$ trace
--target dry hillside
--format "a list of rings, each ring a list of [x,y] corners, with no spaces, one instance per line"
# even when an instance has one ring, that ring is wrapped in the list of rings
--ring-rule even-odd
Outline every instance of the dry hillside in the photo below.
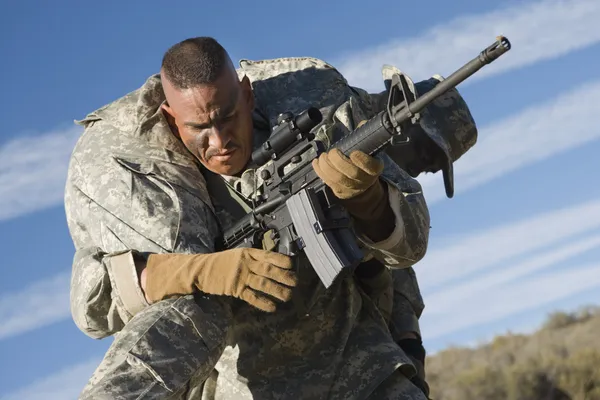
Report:
[[[491,342],[476,348],[450,348],[427,358],[427,380],[431,387],[431,399],[437,400],[600,400],[600,307],[586,307],[576,312],[570,313],[558,312],[550,316],[542,328],[532,335],[509,334],[497,337]]]

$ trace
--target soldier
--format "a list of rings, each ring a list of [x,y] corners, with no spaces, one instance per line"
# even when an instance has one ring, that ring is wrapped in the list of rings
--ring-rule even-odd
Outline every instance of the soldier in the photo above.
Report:
[[[115,335],[112,345],[80,396],[85,399],[241,399],[260,398],[303,399],[428,398],[423,368],[424,356],[418,324],[423,305],[412,266],[425,256],[429,231],[429,213],[419,184],[384,154],[372,157],[358,151],[348,158],[336,151],[324,152],[312,166],[348,209],[355,223],[357,236],[368,255],[356,273],[343,273],[326,291],[309,264],[292,269],[291,259],[268,248],[220,250],[214,246],[217,236],[246,211],[245,204],[256,192],[257,173],[247,167],[252,150],[266,139],[278,115],[285,111],[298,112],[315,105],[323,114],[323,122],[315,132],[328,145],[380,110],[380,95],[352,88],[332,66],[313,58],[287,58],[255,62],[244,60],[237,71],[225,50],[213,38],[201,37],[180,42],[165,53],[160,73],[149,78],[141,88],[87,115],[80,123],[85,129],[71,156],[65,195],[67,220],[75,248],[71,289],[71,311],[78,328],[95,339]],[[460,122],[461,129],[472,122],[465,105],[456,96],[450,105],[442,104],[437,110],[453,110],[447,115],[469,117]],[[307,313],[298,313],[298,303],[306,304]]]

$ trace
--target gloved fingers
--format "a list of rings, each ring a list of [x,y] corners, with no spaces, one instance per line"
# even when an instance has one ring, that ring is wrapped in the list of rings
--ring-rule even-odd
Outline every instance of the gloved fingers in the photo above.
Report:
[[[334,148],[328,152],[325,160],[327,163],[328,167],[340,173],[341,177],[344,181],[344,186],[353,187],[360,187],[369,186],[369,183],[373,181],[373,177],[366,171],[362,169],[360,165],[356,165],[352,159],[347,157],[338,149]],[[365,156],[370,157],[369,156],[363,153]]]
[[[321,167],[321,165],[323,161],[324,153],[317,158],[312,161],[312,164],[313,168],[318,176],[324,181],[326,185],[331,187],[335,182],[336,174],[333,175],[335,176],[330,176],[331,172],[330,170],[324,171]]]
[[[328,163],[327,156],[324,152],[319,158],[313,160],[312,165],[316,173],[333,192],[339,199],[349,198],[359,194],[363,189],[360,183],[350,179],[334,168]]]
[[[312,161],[312,165],[316,173],[327,185],[333,189],[337,186],[340,186],[339,181],[344,178],[341,173],[334,168],[328,163],[327,158],[327,153],[322,153],[320,156]]]
[[[289,286],[293,287],[297,285],[297,278],[296,274],[293,270],[285,269],[280,268],[270,263],[266,262],[257,262],[251,263],[248,267],[251,272],[256,275],[267,278],[276,282]]]
[[[269,279],[261,276],[250,274],[247,280],[247,286],[255,290],[269,295],[275,298],[285,302],[290,300],[292,296],[292,289],[288,287]]]
[[[249,304],[263,311],[268,312],[274,312],[276,309],[276,302],[264,295],[249,288],[245,288],[240,295],[240,299],[245,301]]]
[[[261,249],[252,248],[248,248],[247,251],[250,256],[255,260],[261,262],[265,262],[273,265],[279,268],[288,270],[293,268],[292,261],[290,257],[280,253],[272,251],[268,251]]]
[[[377,177],[383,172],[384,166],[382,161],[365,153],[361,151],[353,151],[350,155],[350,159],[356,166],[369,175],[373,177]]]

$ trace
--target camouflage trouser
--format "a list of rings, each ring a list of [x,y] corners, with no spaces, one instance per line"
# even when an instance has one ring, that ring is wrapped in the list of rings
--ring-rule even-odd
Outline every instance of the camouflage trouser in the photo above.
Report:
[[[204,382],[212,372],[225,347],[230,316],[217,300],[190,296],[161,301],[141,311],[118,333],[100,365],[96,370],[81,394],[79,399],[153,399],[176,400],[199,400],[203,398]],[[403,374],[398,370],[381,383],[368,399],[401,399],[428,400],[421,391]]]
[[[189,295],[184,297],[163,300],[141,311],[118,333],[100,365],[94,373],[79,398],[88,399],[200,399],[201,393],[194,393],[202,389],[202,384],[209,375],[223,352],[230,319],[226,309],[218,300]]]

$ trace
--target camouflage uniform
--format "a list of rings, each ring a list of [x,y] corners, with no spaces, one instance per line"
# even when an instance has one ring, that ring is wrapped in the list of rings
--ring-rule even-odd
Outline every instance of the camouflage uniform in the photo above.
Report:
[[[362,244],[390,267],[375,279],[387,289],[368,295],[354,276],[346,273],[325,292],[311,267],[302,268],[297,296],[313,300],[309,314],[298,314],[293,301],[280,306],[274,314],[265,314],[236,299],[198,294],[166,299],[150,306],[145,301],[138,282],[135,261],[145,253],[206,253],[215,251],[214,238],[236,218],[207,188],[206,171],[171,132],[159,106],[164,100],[159,74],[153,76],[139,89],[95,111],[79,122],[86,129],[72,153],[65,195],[67,221],[76,248],[71,285],[71,312],[76,325],[93,339],[114,335],[114,341],[80,398],[241,399],[257,398],[296,399],[363,399],[368,397],[424,399],[423,395],[407,378],[417,373],[414,364],[396,343],[401,332],[419,332],[418,319],[424,307],[412,267],[426,252],[430,218],[419,184],[383,155],[386,167],[382,178],[387,182],[397,221],[396,230],[388,240],[375,244],[362,237]],[[311,104],[320,108],[326,121],[319,133],[320,139],[336,139],[378,110],[376,97],[349,86],[337,71],[321,61],[306,57],[255,62],[243,61],[239,73],[249,75],[257,99],[254,115],[256,144],[265,139],[278,114],[283,111],[299,112]]]

